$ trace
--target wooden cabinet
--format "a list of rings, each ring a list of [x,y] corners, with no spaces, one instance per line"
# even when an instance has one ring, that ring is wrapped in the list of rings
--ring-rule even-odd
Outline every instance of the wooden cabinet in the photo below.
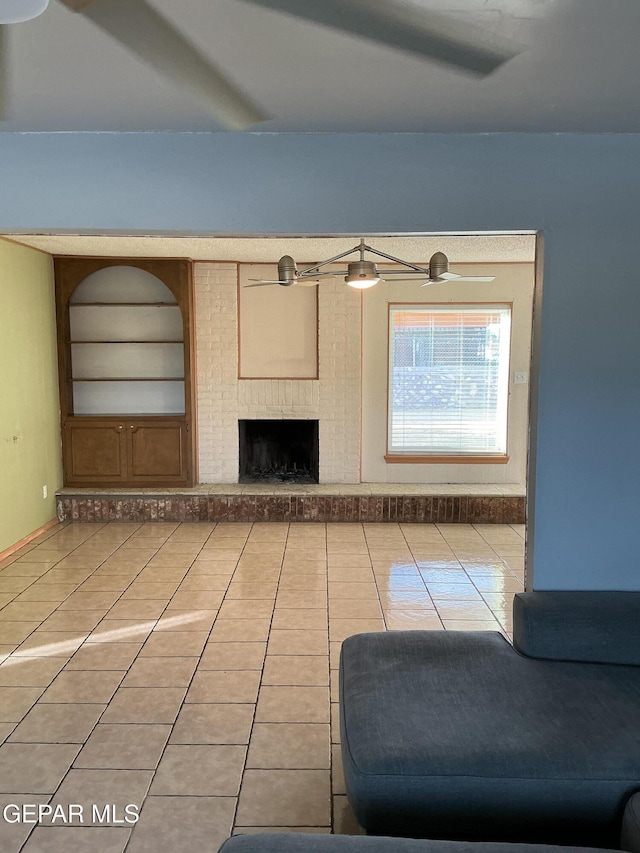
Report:
[[[108,486],[181,485],[188,481],[189,450],[188,429],[183,419],[143,418],[133,420],[98,418],[74,418],[66,420],[63,439],[65,468],[69,482],[78,485],[94,485],[98,482]]]
[[[191,265],[189,261],[141,259],[55,258],[61,401],[65,486],[164,486],[190,485],[195,481],[194,402],[191,383],[193,359]]]

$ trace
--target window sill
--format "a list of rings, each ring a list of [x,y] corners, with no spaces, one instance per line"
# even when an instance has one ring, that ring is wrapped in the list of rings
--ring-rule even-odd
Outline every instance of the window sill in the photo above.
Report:
[[[386,463],[391,464],[507,464],[509,461],[509,455],[470,455],[466,456],[462,455],[393,455],[387,454],[384,458]]]

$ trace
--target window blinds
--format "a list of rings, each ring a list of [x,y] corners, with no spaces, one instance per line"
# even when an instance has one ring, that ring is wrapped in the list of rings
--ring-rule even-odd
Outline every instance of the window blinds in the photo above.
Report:
[[[507,305],[431,305],[427,306],[390,306],[388,453],[393,454],[420,455],[505,455],[507,450],[507,417],[511,308]]]

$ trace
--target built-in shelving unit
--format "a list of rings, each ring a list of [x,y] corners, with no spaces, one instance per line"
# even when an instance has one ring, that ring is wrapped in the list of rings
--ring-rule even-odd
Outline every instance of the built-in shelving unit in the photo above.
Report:
[[[192,351],[191,328],[191,262],[180,260],[71,258],[56,258],[56,275],[65,479],[66,484],[172,485],[193,483],[194,475],[191,376]]]

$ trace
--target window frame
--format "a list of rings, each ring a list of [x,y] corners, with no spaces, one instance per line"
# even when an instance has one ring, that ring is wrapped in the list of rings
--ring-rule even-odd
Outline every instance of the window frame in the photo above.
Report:
[[[386,419],[386,452],[384,457],[386,464],[507,464],[509,460],[509,447],[510,435],[509,431],[511,384],[511,367],[513,336],[513,301],[499,301],[493,300],[485,302],[469,301],[465,300],[460,302],[389,302],[387,306],[387,354],[386,361],[387,371],[386,392],[387,396]],[[466,307],[487,310],[493,308],[508,309],[510,322],[507,373],[506,442],[506,451],[493,453],[489,452],[474,452],[464,453],[429,451],[414,453],[403,453],[390,449],[390,429],[392,396],[391,367],[392,354],[391,349],[392,315],[394,310],[404,308],[408,310],[448,310],[452,312]]]

